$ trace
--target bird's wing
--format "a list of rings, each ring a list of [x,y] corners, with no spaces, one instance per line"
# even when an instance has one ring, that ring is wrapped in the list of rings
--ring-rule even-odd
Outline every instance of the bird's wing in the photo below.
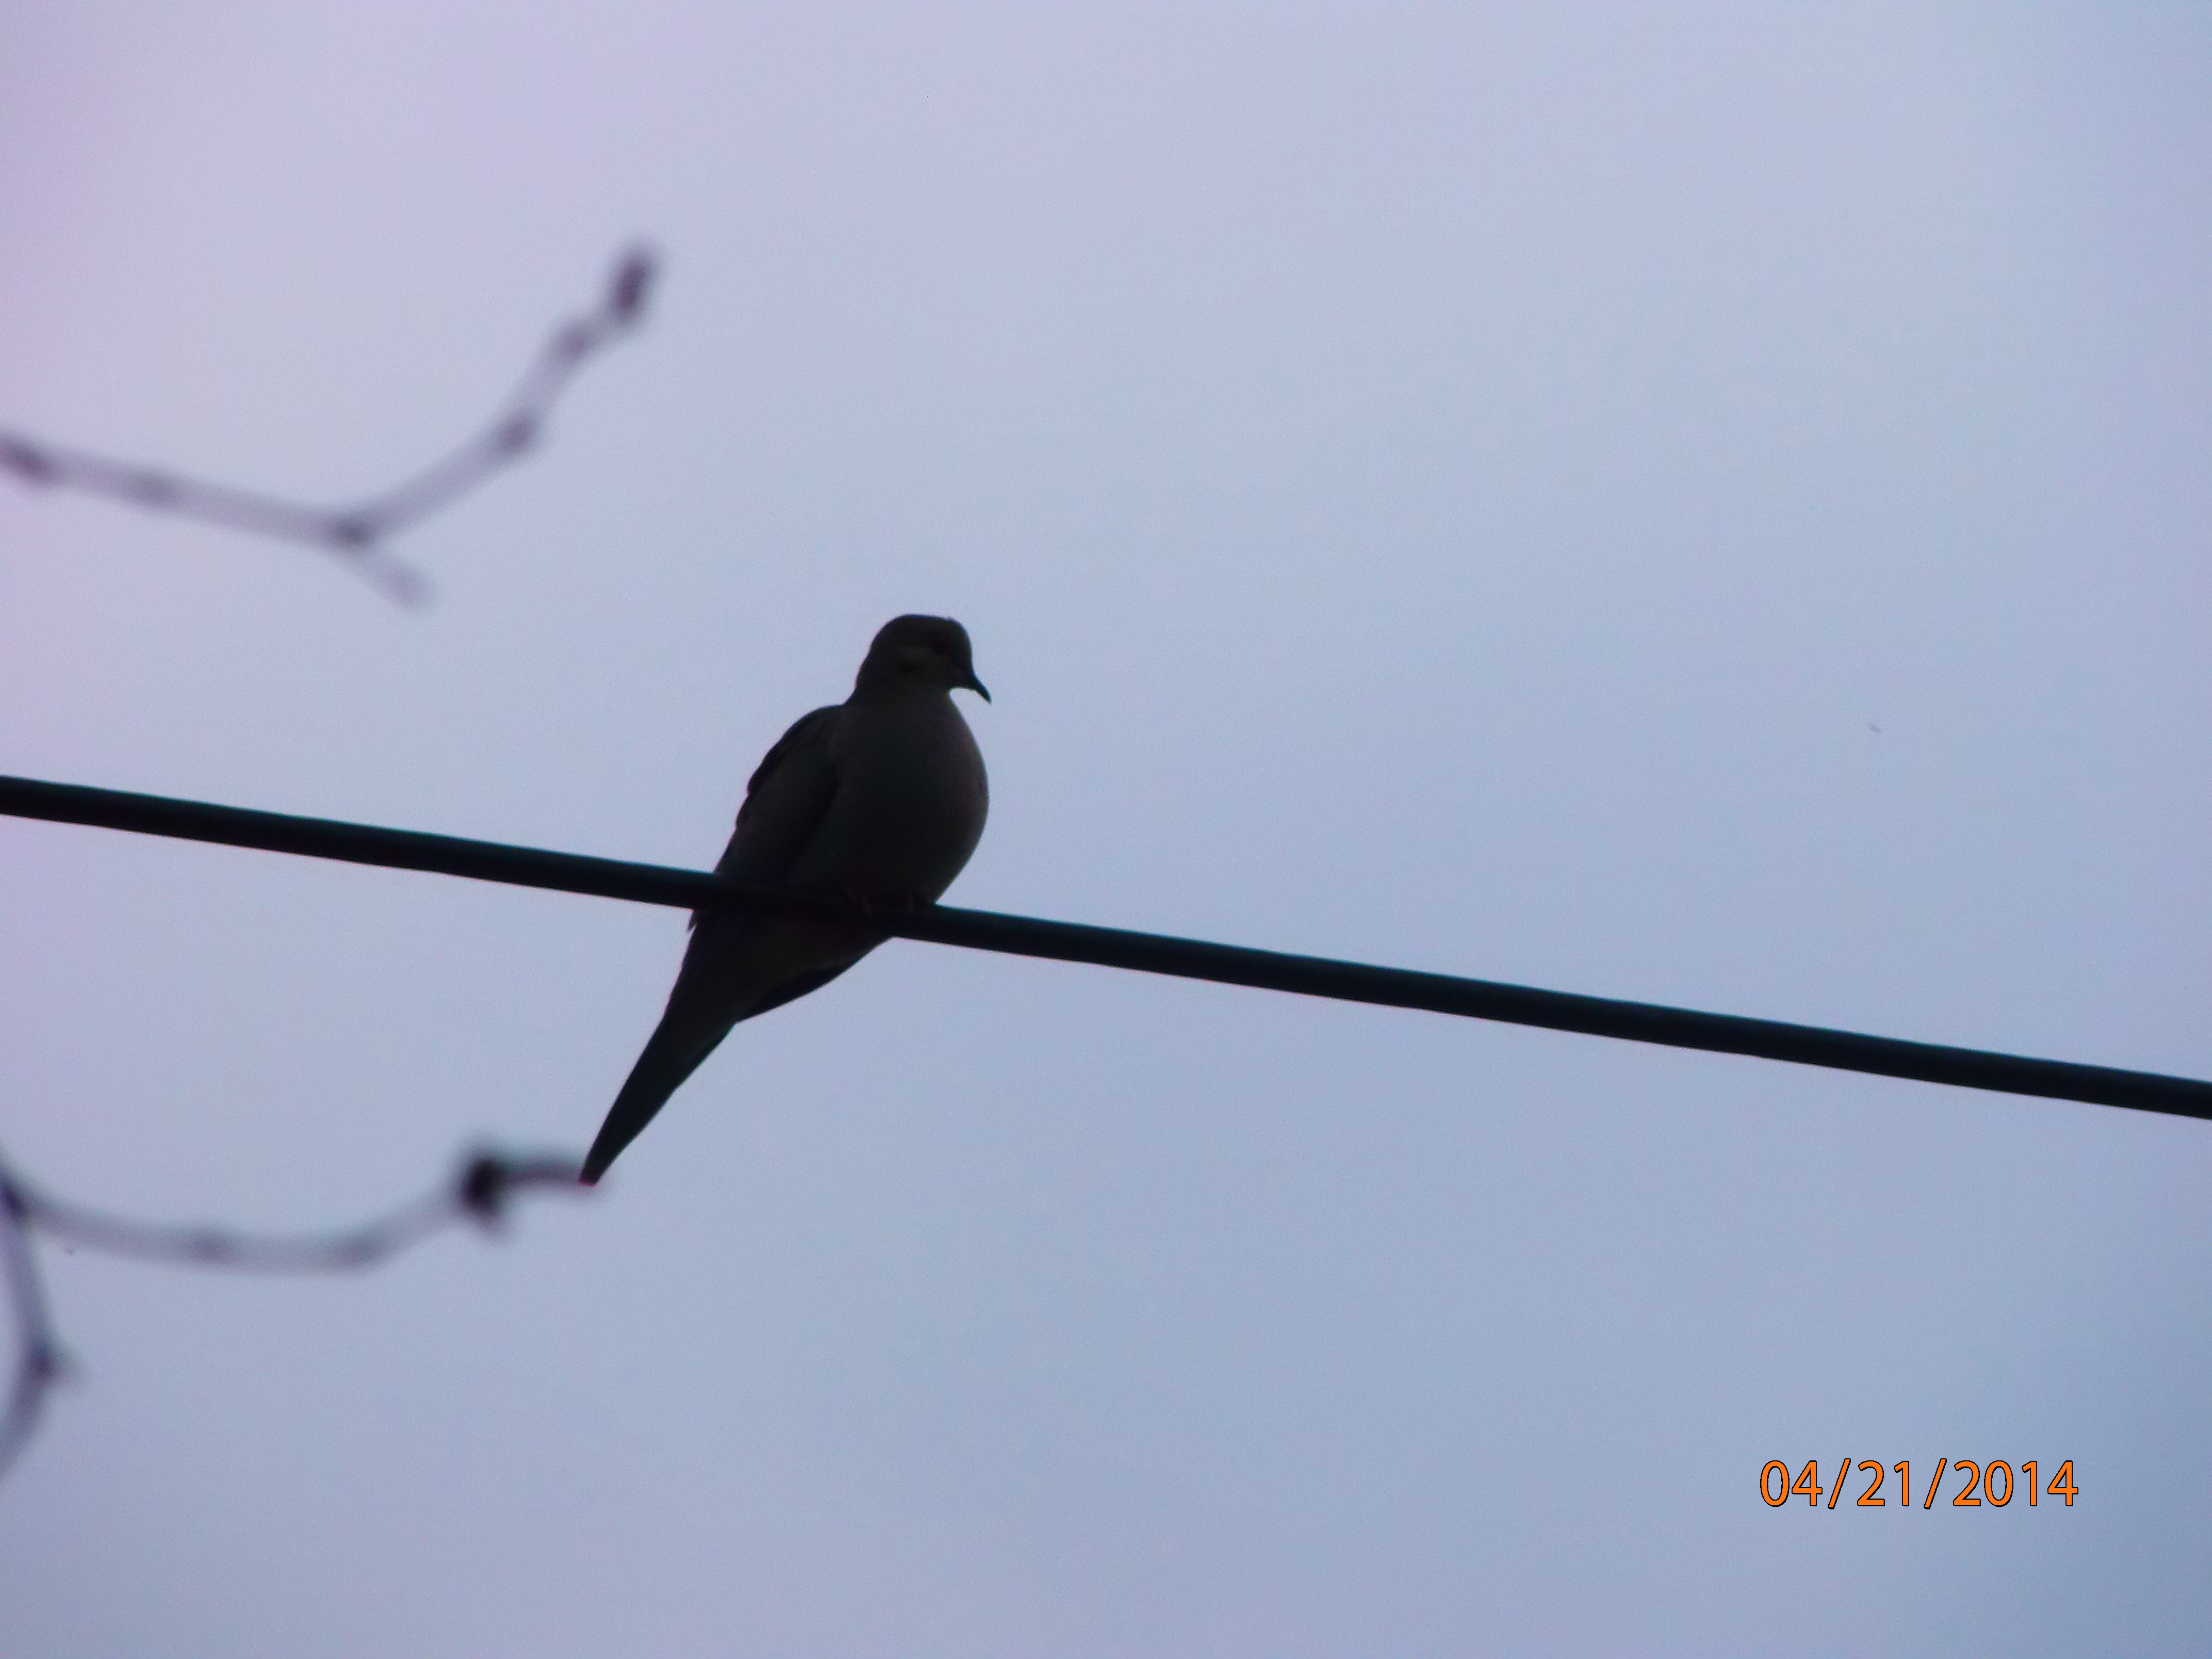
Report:
[[[715,866],[717,872],[738,881],[770,886],[781,884],[824,822],[837,792],[839,775],[830,752],[842,705],[817,708],[794,723],[764,757],[750,780],[732,839]],[[712,913],[693,912],[692,935],[670,1000],[673,1010],[694,981],[715,978],[732,951],[751,930],[751,918],[741,911],[725,909]],[[764,1003],[739,1011],[740,1018],[774,1003]]]
[[[749,879],[780,879],[826,813],[838,779],[830,754],[831,736],[844,710],[842,705],[816,709],[796,721],[768,752],[748,782],[732,841],[719,869],[733,877],[740,873],[732,860],[742,860]]]
[[[789,961],[795,942],[789,931],[771,927],[766,933],[744,911],[720,908],[693,914],[694,930],[664,1015],[612,1105],[584,1165],[582,1179],[592,1183],[737,1022],[817,988],[843,971],[850,961],[822,964],[802,949],[796,962]],[[819,828],[836,793],[838,776],[830,756],[830,739],[842,709],[830,706],[804,716],[772,747],[750,779],[734,834],[715,869],[736,880],[773,885],[781,883]]]
[[[842,707],[832,706],[814,710],[794,723],[768,752],[750,779],[732,838],[715,866],[716,872],[737,880],[774,886],[782,882],[827,815],[839,779],[830,753],[830,740]]]

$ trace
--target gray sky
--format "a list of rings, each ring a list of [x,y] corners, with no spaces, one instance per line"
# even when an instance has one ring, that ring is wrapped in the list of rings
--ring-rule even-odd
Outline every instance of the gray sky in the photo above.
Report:
[[[711,862],[755,761],[798,713],[842,696],[872,629],[909,608],[961,617],[998,702],[974,712],[995,813],[955,902],[2206,1077],[2212,612],[2212,19],[2186,6],[912,9],[4,4],[0,110],[0,422],[317,499],[380,486],[465,431],[634,235],[668,258],[651,329],[580,383],[543,455],[407,539],[441,598],[410,616],[314,555],[0,484],[0,770],[669,862]],[[2211,1127],[896,944],[830,990],[738,1031],[587,1203],[533,1206],[500,1243],[456,1235],[364,1279],[274,1283],[46,1254],[79,1377],[0,1495],[0,1644],[25,1656],[2186,1653],[2210,1645]],[[581,1149],[659,1011],[684,932],[671,912],[0,821],[0,1143],[57,1189],[127,1212],[284,1226],[349,1220],[424,1186],[470,1139]],[[1762,1464],[2074,1459],[2073,1508],[1769,1510]]]

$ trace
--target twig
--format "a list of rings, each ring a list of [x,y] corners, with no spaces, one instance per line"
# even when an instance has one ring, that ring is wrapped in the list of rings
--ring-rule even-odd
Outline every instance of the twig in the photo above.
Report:
[[[506,402],[479,432],[402,483],[349,507],[317,507],[50,443],[20,432],[0,428],[0,469],[32,485],[80,490],[147,509],[304,544],[338,556],[404,605],[418,606],[427,600],[429,583],[419,570],[388,552],[387,541],[515,462],[538,441],[551,410],[584,363],[635,329],[642,319],[657,269],[653,254],[640,247],[621,257],[595,309],[555,329]]]
[[[18,1359],[7,1403],[0,1411],[0,1476],[3,1476],[37,1426],[48,1394],[68,1371],[33,1247],[34,1233],[106,1254],[157,1262],[271,1273],[350,1272],[376,1265],[444,1229],[467,1220],[489,1231],[502,1222],[510,1199],[520,1191],[544,1189],[580,1192],[577,1159],[556,1157],[511,1158],[484,1151],[467,1156],[447,1185],[368,1224],[333,1233],[257,1236],[211,1226],[164,1225],[105,1214],[46,1195],[0,1159],[0,1269],[15,1315]]]

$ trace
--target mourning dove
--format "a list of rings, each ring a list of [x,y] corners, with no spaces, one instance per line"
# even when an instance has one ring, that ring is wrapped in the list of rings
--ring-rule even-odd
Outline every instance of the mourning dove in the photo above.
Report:
[[[986,773],[975,741],[949,694],[957,687],[989,696],[975,674],[967,632],[951,619],[907,615],[884,624],[872,644],[847,702],[805,714],[770,750],[750,781],[732,838],[715,870],[734,880],[900,904],[934,902],[962,869],[978,844],[988,806]],[[717,909],[694,913],[692,937],[662,1018],[621,1089],[581,1168],[580,1181],[593,1184],[735,1024],[819,988],[852,966],[885,937],[866,928]]]

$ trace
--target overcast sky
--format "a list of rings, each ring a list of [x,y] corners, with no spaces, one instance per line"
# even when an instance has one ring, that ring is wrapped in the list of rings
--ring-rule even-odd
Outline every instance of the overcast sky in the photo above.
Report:
[[[538,456],[405,539],[438,599],[414,615],[316,554],[0,482],[0,771],[703,867],[758,757],[795,715],[842,696],[873,629],[908,609],[961,617],[997,702],[969,711],[993,777],[993,820],[951,902],[2201,1077],[2211,1076],[2212,15],[2185,5],[744,7],[0,3],[0,424],[318,501],[387,483],[468,429],[635,237],[666,258],[650,328],[580,380]],[[12,1659],[526,1655],[2200,1654],[2212,1648],[2212,1126],[902,944],[731,1038],[588,1201],[532,1204],[501,1240],[451,1235],[366,1278],[274,1282],[43,1252],[76,1377],[0,1492],[0,1644]],[[0,1146],[44,1184],[130,1214],[334,1225],[424,1188],[472,1141],[581,1151],[659,1010],[684,939],[675,912],[0,820]],[[2075,1463],[2075,1504],[1919,1508],[1937,1458]],[[1913,1508],[1768,1508],[1761,1466],[1912,1462]]]

